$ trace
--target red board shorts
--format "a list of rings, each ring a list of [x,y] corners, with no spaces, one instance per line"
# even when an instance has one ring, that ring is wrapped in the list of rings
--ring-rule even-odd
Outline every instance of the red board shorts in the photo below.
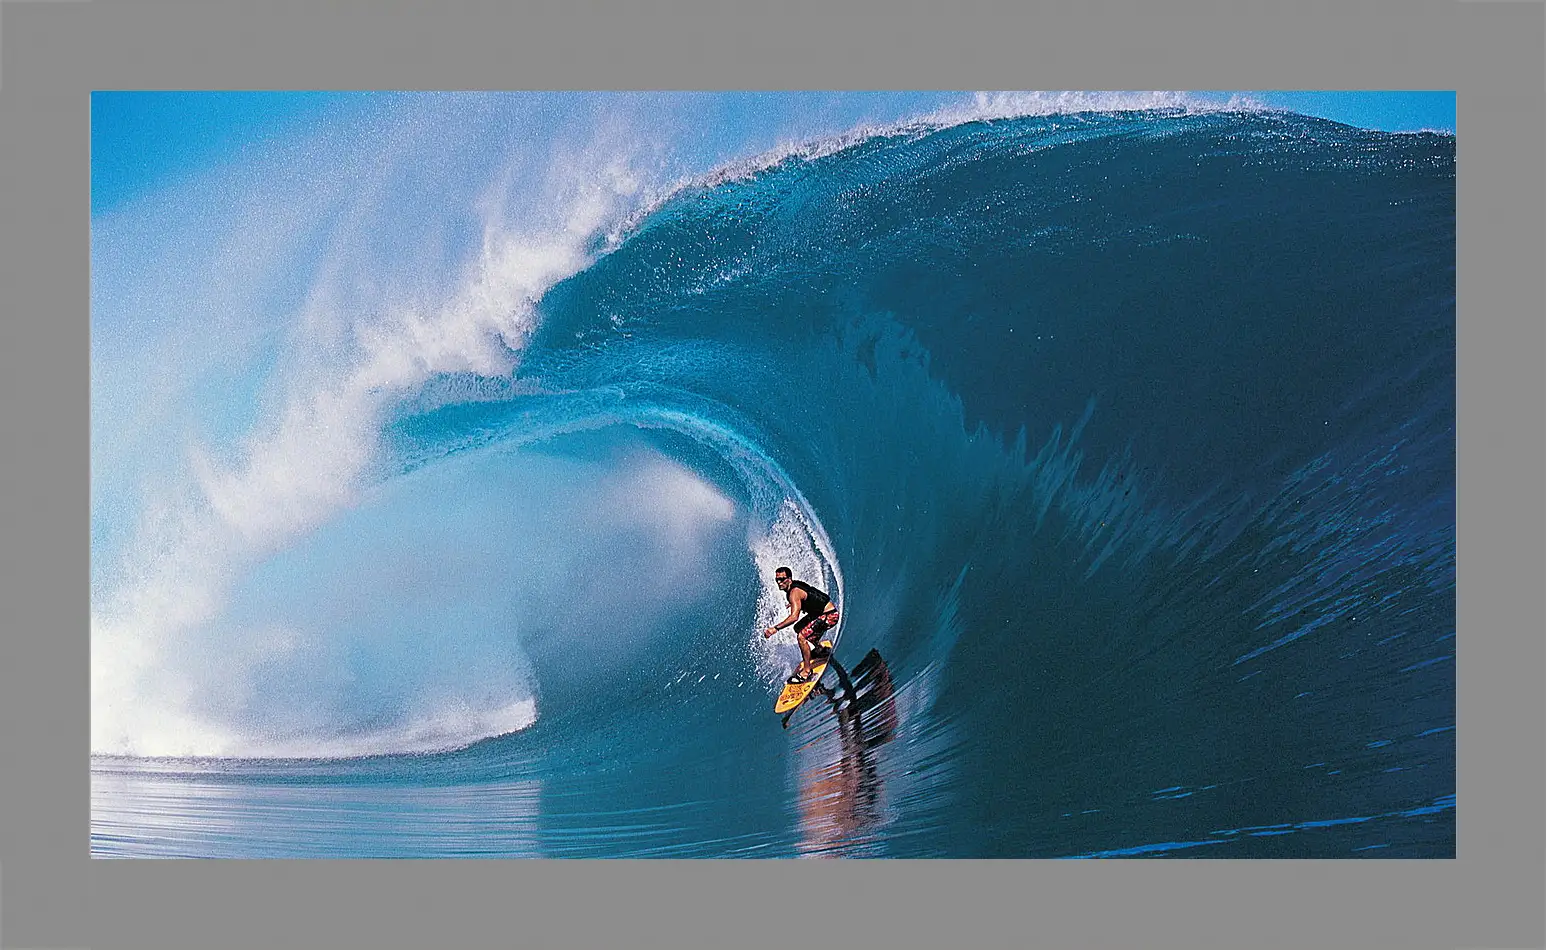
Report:
[[[798,635],[808,640],[814,645],[819,643],[823,634],[835,627],[839,621],[839,612],[835,609],[831,609],[818,616],[813,618],[805,625],[798,629]]]

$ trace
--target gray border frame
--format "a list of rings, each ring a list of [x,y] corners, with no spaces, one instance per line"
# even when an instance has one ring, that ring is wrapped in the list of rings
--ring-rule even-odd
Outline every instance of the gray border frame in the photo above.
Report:
[[[0,634],[0,944],[5,947],[542,946],[782,946],[772,928],[796,888],[826,887],[832,899],[811,908],[819,929],[845,946],[1542,947],[1543,899],[1543,489],[1543,4],[1527,0],[1372,0],[1274,5],[1098,0],[1039,8],[972,0],[934,5],[868,0],[785,3],[676,0],[647,7],[618,0],[500,6],[466,0],[315,3],[0,0],[0,432],[4,627]],[[794,865],[781,862],[113,862],[88,859],[88,92],[132,88],[1006,88],[1414,88],[1458,90],[1459,712],[1458,858],[1440,861],[835,862]]]

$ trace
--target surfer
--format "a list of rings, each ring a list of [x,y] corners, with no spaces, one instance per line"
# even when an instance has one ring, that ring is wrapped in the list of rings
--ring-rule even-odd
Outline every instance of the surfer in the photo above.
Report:
[[[775,570],[775,583],[786,594],[790,608],[790,614],[777,624],[765,629],[762,636],[767,639],[785,627],[796,624],[797,641],[802,653],[802,659],[789,680],[790,684],[804,682],[813,672],[813,659],[824,659],[829,653],[819,645],[823,634],[837,625],[839,618],[837,607],[826,593],[802,581],[794,579],[790,568],[781,566]]]

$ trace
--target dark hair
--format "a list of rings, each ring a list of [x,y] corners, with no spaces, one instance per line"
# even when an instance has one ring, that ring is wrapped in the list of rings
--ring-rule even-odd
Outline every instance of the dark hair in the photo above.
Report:
[[[781,573],[789,576],[793,578],[793,573],[789,567],[782,566],[775,569],[775,575],[781,574]]]

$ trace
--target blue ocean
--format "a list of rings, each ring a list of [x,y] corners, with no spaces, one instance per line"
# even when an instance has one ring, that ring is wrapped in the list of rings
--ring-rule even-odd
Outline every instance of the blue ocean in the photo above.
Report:
[[[1004,100],[798,129],[766,115],[761,133],[706,149],[692,108],[602,99],[509,112],[501,99],[431,100],[338,116],[340,133],[255,140],[231,165],[93,216],[91,853],[100,857],[322,857],[1447,858],[1456,856],[1456,138],[1448,133],[1384,133],[1243,104]],[[778,565],[831,594],[841,609],[833,664],[810,700],[782,722],[772,704],[799,655],[792,633],[759,635],[787,612],[772,575]]]

